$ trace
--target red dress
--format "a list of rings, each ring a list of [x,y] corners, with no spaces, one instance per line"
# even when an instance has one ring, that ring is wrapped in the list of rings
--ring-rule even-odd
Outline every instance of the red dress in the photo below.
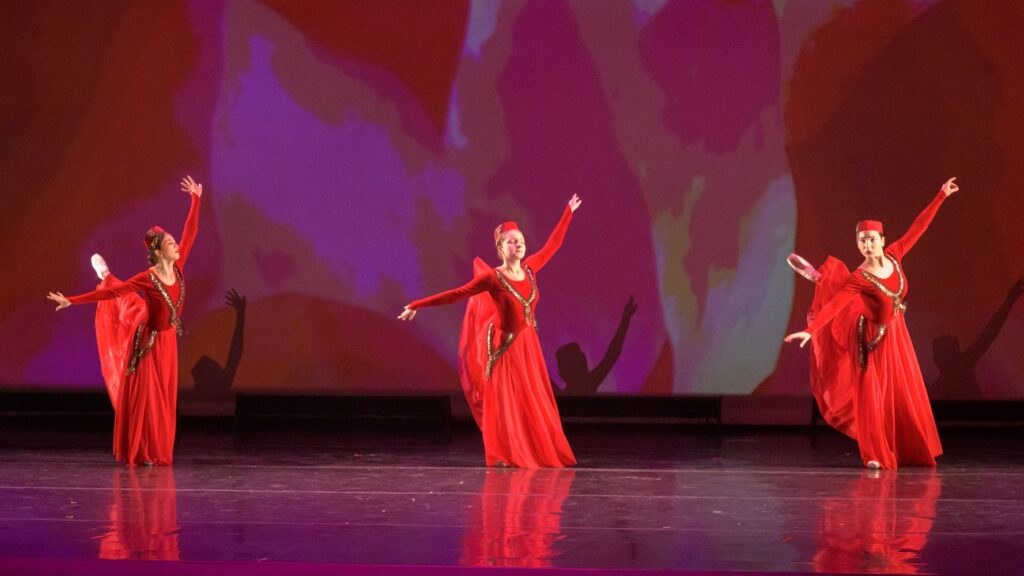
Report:
[[[524,468],[559,467],[575,464],[576,460],[564,435],[536,330],[535,311],[539,295],[535,276],[547,263],[561,245],[572,217],[572,210],[568,206],[544,247],[522,261],[525,277],[518,281],[512,280],[477,259],[474,264],[475,279],[461,287],[412,302],[408,308],[416,309],[469,299],[460,340],[460,377],[475,419],[483,434],[486,465],[491,466],[501,463]]]
[[[817,285],[807,328],[812,335],[811,385],[822,415],[835,428],[858,441],[862,461],[878,461],[885,468],[896,468],[898,464],[935,466],[935,459],[942,451],[924,382],[904,317],[908,286],[901,261],[925,231],[937,212],[946,195],[940,193],[916,219],[903,237],[885,248],[884,255],[893,263],[894,271],[888,278],[880,278],[860,269],[850,273],[838,259],[830,257],[818,270],[823,274]]]
[[[115,414],[113,452],[117,460],[132,465],[144,463],[172,464],[176,424],[176,405],[178,382],[177,338],[181,333],[180,316],[185,294],[182,272],[197,234],[200,199],[192,195],[192,203],[179,246],[180,259],[174,265],[176,280],[173,284],[165,284],[149,269],[123,282],[109,274],[96,291],[67,298],[73,304],[99,302],[96,317],[96,332],[102,370]]]

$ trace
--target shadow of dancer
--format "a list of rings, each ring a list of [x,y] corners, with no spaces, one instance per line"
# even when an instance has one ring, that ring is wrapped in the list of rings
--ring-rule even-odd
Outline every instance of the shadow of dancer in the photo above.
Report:
[[[555,392],[564,395],[594,395],[611,370],[621,354],[625,336],[632,317],[638,308],[634,298],[631,295],[623,310],[619,325],[602,360],[592,371],[588,369],[586,356],[577,342],[572,342],[561,347],[555,352],[559,375],[565,383],[565,389],[555,388]]]
[[[195,385],[194,395],[196,400],[207,401],[216,401],[227,400],[231,398],[231,389],[243,351],[246,302],[246,298],[232,289],[225,293],[225,300],[227,305],[235,309],[236,315],[234,330],[231,341],[227,361],[223,368],[214,360],[208,356],[202,356],[193,367],[191,372]]]
[[[941,373],[929,388],[929,394],[938,399],[980,399],[983,395],[975,373],[975,368],[996,338],[1004,325],[1014,304],[1024,293],[1024,277],[1020,277],[1012,286],[1004,301],[996,310],[975,342],[965,350],[961,350],[958,338],[951,335],[943,335],[933,339],[933,360]]]

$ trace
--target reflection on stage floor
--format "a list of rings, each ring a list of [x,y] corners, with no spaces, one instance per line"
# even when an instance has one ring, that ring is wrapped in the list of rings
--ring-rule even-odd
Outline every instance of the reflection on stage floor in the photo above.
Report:
[[[836,435],[826,435],[813,444],[802,431],[760,429],[728,430],[719,437],[688,429],[578,426],[567,429],[581,463],[576,469],[484,469],[478,436],[469,429],[456,429],[452,436],[389,431],[349,431],[343,434],[262,432],[249,433],[184,431],[179,440],[174,467],[123,467],[111,461],[102,431],[14,429],[10,423],[0,427],[0,566],[89,572],[100,559],[146,561],[148,566],[261,568],[284,567],[280,573],[315,573],[316,567],[339,566],[395,570],[526,568],[689,572],[964,574],[1024,574],[1024,454],[1013,431],[962,432],[944,436],[947,452],[937,470],[915,468],[875,472],[859,468],[853,443]],[[117,574],[119,563],[100,563],[102,574]]]

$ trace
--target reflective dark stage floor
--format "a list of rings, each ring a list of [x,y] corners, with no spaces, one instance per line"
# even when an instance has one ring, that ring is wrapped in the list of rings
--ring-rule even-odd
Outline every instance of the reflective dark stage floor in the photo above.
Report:
[[[570,470],[485,469],[478,437],[472,428],[458,427],[449,435],[405,427],[401,429],[353,427],[327,431],[205,429],[203,423],[182,426],[173,467],[124,468],[108,457],[108,434],[97,425],[81,430],[74,421],[45,427],[10,418],[0,424],[0,573],[149,574],[468,574],[493,571],[494,567],[519,567],[503,573],[732,573],[875,573],[1024,574],[1024,450],[1017,429],[944,431],[945,453],[939,468],[872,473],[859,468],[853,443],[827,430],[813,441],[805,430],[726,429],[719,436],[700,429],[574,426],[566,428],[581,464]]]

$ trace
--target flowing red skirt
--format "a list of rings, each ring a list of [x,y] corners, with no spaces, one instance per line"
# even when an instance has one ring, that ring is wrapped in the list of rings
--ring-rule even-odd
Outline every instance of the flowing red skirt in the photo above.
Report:
[[[144,325],[147,315],[145,301],[135,293],[117,299],[102,301],[97,305],[96,320],[96,333],[102,371],[115,414],[113,452],[116,460],[131,465],[147,463],[154,464],[172,464],[176,428],[176,404],[178,381],[177,339],[174,329],[169,329],[157,332],[151,348],[139,359],[134,373],[126,374],[137,331],[142,326],[141,343],[146,344],[151,332]],[[99,286],[106,287],[121,282],[110,274]]]
[[[497,315],[489,295],[484,293],[469,298],[460,339],[459,358],[460,379],[475,419],[482,432],[487,466],[501,464],[525,468],[549,467],[559,468],[575,464],[576,460],[564,434],[536,330],[528,328],[517,334],[511,344],[494,364],[489,379],[486,374],[488,359],[487,333],[490,326],[495,326],[491,344],[495,348],[501,344],[504,335],[498,327]],[[474,262],[475,273],[488,268],[478,259]]]
[[[857,441],[863,463],[876,459],[885,468],[896,468],[899,464],[932,466],[942,451],[924,382],[903,314],[897,314],[877,347],[868,353],[867,367],[862,369],[858,356],[858,318],[868,312],[864,301],[858,300],[843,310],[812,340],[811,387],[822,415],[829,424]],[[824,274],[817,286],[810,316],[814,315],[842,285],[850,271],[837,259],[830,257],[818,270]],[[867,320],[865,339],[871,342],[879,326]]]

